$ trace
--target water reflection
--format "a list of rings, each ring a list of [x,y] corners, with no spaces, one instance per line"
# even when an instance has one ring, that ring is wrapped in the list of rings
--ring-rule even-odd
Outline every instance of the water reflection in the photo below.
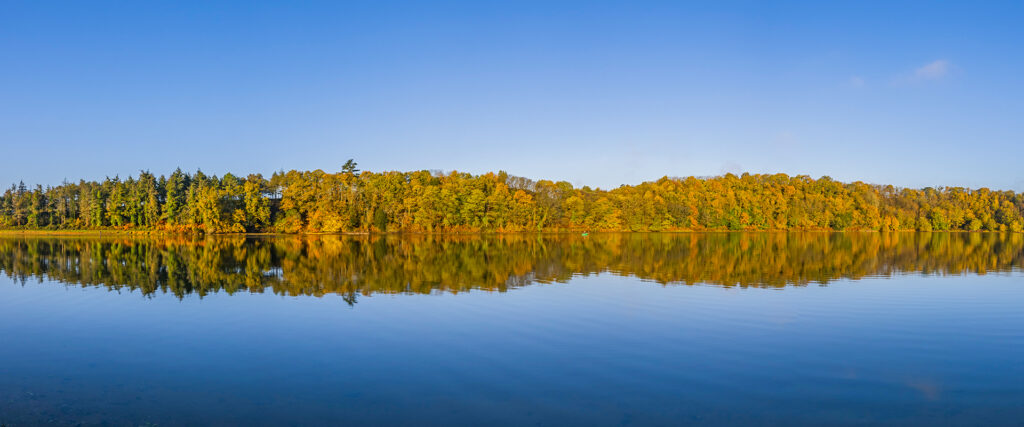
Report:
[[[179,297],[217,292],[269,292],[292,296],[339,294],[353,304],[358,294],[460,292],[474,289],[501,291],[534,283],[564,282],[574,275],[607,272],[668,284],[712,284],[724,286],[781,287],[814,283],[825,284],[837,279],[904,273],[947,274],[1003,272],[1024,267],[1024,235],[988,233],[691,233],[683,234],[600,234],[587,237],[563,235],[436,236],[325,236],[172,238],[90,237],[64,238],[0,237],[0,271],[19,282],[47,279],[84,286],[103,286],[113,290],[137,290],[146,295],[169,293]]]

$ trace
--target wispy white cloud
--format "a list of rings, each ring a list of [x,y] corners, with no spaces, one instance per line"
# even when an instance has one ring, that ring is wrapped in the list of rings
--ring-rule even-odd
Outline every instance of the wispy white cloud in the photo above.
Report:
[[[851,76],[848,81],[847,84],[852,87],[863,87],[867,84],[864,78],[859,76]]]
[[[933,82],[944,81],[959,69],[950,61],[946,59],[937,59],[913,69],[914,70],[898,75],[892,77],[891,84],[898,87],[903,86],[913,86]]]
[[[918,80],[938,80],[945,77],[949,74],[951,67],[949,60],[940,59],[921,66],[914,71],[914,78]]]

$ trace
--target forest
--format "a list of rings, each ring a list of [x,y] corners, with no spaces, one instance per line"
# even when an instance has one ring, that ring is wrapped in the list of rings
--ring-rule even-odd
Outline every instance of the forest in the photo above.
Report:
[[[545,180],[533,180],[500,172],[477,175],[457,172],[360,172],[351,159],[335,174],[320,170],[276,172],[269,179],[260,174],[219,176],[180,171],[158,177],[147,171],[128,177],[29,188],[22,182],[5,190],[0,198],[0,228],[32,230],[126,230],[205,233],[308,233],[600,231],[644,232],[737,230],[932,231],[1023,231],[1024,193],[951,187],[913,189],[859,182],[845,183],[827,177],[791,176],[783,174],[728,174],[712,177],[670,177],[608,190]]]

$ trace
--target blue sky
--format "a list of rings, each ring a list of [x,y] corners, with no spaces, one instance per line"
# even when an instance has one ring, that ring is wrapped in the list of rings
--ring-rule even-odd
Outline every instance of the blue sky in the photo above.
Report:
[[[911,187],[962,186],[1024,190],[1024,48],[1024,2],[778,2],[364,2],[23,2],[0,2],[0,185],[18,181],[57,185],[61,180],[135,174],[142,168],[163,175],[178,167],[218,174],[300,169],[338,170],[346,159],[355,158],[363,170],[457,170],[477,173],[491,170],[607,188],[670,176],[711,175],[732,172],[804,174]]]

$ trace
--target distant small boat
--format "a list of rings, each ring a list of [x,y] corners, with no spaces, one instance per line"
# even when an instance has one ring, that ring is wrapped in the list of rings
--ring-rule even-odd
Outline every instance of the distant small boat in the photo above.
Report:
[[[581,235],[585,237],[589,235],[589,233],[587,232],[583,232]]]

